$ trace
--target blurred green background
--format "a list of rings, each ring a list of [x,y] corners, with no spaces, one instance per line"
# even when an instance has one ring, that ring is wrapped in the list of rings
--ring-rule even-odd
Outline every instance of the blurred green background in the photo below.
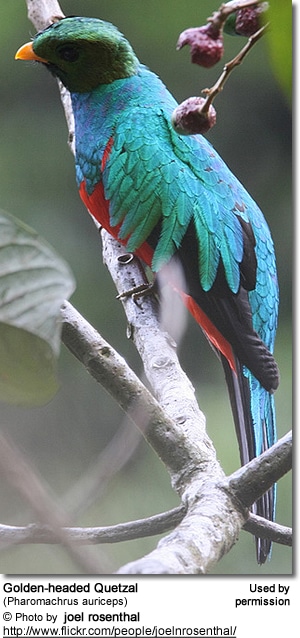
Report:
[[[14,61],[15,50],[35,33],[27,19],[25,0],[0,3],[0,68],[1,86],[0,109],[0,206],[29,224],[48,240],[69,263],[78,284],[71,302],[127,360],[137,373],[141,375],[141,364],[133,345],[126,339],[126,323],[121,306],[115,299],[115,290],[101,261],[98,235],[77,194],[72,156],[67,145],[67,130],[55,81],[41,66]],[[292,253],[291,177],[291,118],[289,100],[282,91],[269,60],[268,42],[261,41],[232,76],[223,92],[215,101],[219,121],[208,137],[226,162],[260,205],[271,228],[276,248],[281,294],[279,329],[275,354],[281,371],[281,383],[276,395],[279,437],[290,429],[292,416],[291,324]],[[43,408],[23,409],[1,405],[1,426],[20,447],[60,499],[88,469],[124,421],[120,410],[63,347],[59,364],[60,391],[52,402]],[[185,3],[169,0],[142,3],[138,0],[84,0],[62,0],[61,5],[65,14],[97,16],[115,23],[131,42],[140,59],[158,74],[179,101],[214,83],[223,64],[209,71],[190,65],[188,48],[178,53],[175,48],[179,33],[185,28],[202,24],[219,3],[206,0],[189,0]],[[107,525],[150,515],[175,506],[178,502],[163,466],[146,444],[142,442],[129,464],[109,484],[101,499],[97,500],[73,522],[76,526]],[[201,407],[207,415],[207,427],[225,471],[232,472],[239,466],[238,450],[222,370],[198,328],[189,320],[185,336],[180,346],[180,359],[196,390]],[[54,546],[27,546],[4,548],[0,555],[1,573],[62,574],[79,572],[78,567],[63,550]],[[254,540],[243,531],[236,546],[213,571],[219,574],[290,574],[292,567],[291,550],[278,545],[274,547],[271,561],[259,568],[255,562]],[[150,551],[158,543],[158,537],[93,549],[99,560],[103,551],[111,570]],[[0,489],[1,523],[22,525],[34,521],[34,515],[13,488],[2,482]],[[277,522],[291,525],[291,476],[279,481]],[[245,40],[226,37],[226,60],[238,51]]]

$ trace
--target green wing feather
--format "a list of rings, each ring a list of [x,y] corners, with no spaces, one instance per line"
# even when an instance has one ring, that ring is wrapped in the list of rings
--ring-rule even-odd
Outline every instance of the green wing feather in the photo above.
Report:
[[[189,224],[193,218],[199,245],[199,271],[201,284],[204,290],[209,290],[214,282],[220,260],[222,260],[228,285],[234,293],[238,290],[240,282],[239,265],[243,256],[243,235],[238,216],[242,216],[247,221],[246,206],[240,199],[241,186],[230,182],[232,175],[209,144],[199,136],[187,139],[179,136],[173,131],[168,118],[161,109],[138,106],[122,113],[118,119],[114,134],[114,142],[103,173],[105,196],[110,201],[110,218],[112,226],[122,223],[119,234],[121,240],[126,240],[127,250],[134,251],[144,243],[155,226],[160,223],[161,233],[154,253],[152,267],[155,272],[171,258],[179,247]]]

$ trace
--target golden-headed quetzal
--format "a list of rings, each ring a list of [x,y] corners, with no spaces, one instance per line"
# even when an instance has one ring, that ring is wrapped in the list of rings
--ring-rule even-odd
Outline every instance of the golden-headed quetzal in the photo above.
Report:
[[[267,224],[259,208],[206,139],[199,135],[184,136],[176,134],[170,121],[176,103],[159,78],[140,63],[129,43],[116,27],[102,20],[83,17],[67,17],[56,22],[35,36],[32,41],[19,49],[15,58],[36,60],[44,64],[70,90],[75,121],[76,149],[76,176],[81,198],[95,219],[130,251],[135,253],[155,272],[175,261],[182,266],[186,288],[179,291],[186,306],[199,324],[222,361],[228,386],[240,450],[242,465],[257,456],[273,444],[276,438],[275,413],[273,393],[278,386],[279,375],[273,352],[278,310],[278,288],[273,244]],[[275,506],[275,487],[262,496],[254,507],[254,512],[273,521]],[[270,553],[270,541],[257,538],[257,559],[262,564]]]

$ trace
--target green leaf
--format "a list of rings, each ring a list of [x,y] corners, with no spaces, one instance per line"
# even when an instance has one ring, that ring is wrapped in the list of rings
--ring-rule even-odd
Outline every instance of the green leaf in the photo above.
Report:
[[[52,351],[47,342],[26,331],[7,324],[0,323],[0,400],[10,403],[30,406],[35,405],[41,405],[49,401],[57,391],[58,387],[55,375],[55,358]]]
[[[55,374],[55,365],[59,353],[61,328],[59,320],[60,308],[63,302],[74,291],[74,279],[67,264],[59,257],[51,247],[30,228],[6,213],[0,212],[0,399],[15,404],[40,405],[50,400],[58,389]]]

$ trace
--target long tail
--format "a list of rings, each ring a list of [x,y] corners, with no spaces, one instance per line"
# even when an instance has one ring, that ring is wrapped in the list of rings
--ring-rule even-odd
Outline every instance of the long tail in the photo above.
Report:
[[[273,392],[277,388],[279,381],[279,374],[277,365],[272,354],[252,325],[252,314],[247,291],[240,287],[239,293],[235,295],[225,290],[222,269],[219,273],[219,278],[210,291],[204,292],[199,284],[198,264],[192,256],[197,254],[197,249],[193,251],[193,244],[189,249],[183,242],[180,255],[185,280],[189,282],[188,292],[184,292],[179,285],[170,278],[170,283],[180,295],[185,305],[200,327],[215,352],[222,362],[225,373],[239,446],[242,466],[256,457],[273,445],[276,440],[275,411]],[[274,520],[276,490],[275,485],[259,499],[252,507],[253,512],[269,520]],[[270,554],[271,544],[268,540],[256,538],[258,564],[264,563]]]
[[[249,371],[236,360],[236,374],[231,368],[226,358],[221,357],[226,379],[239,446],[241,462],[244,465],[270,447],[276,440],[276,431],[274,397],[266,391]],[[252,510],[256,514],[269,520],[273,521],[275,516],[276,486],[274,485],[253,505]],[[271,554],[271,542],[267,539],[256,538],[256,550],[258,563],[262,565]]]

